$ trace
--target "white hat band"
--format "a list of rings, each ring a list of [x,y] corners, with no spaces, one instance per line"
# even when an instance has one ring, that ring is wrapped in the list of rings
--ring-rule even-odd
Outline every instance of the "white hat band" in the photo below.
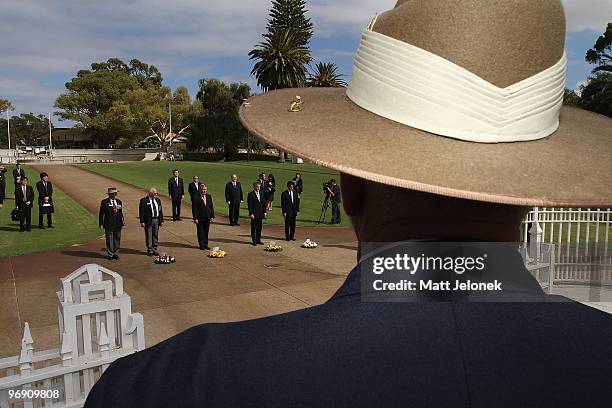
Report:
[[[531,77],[505,88],[499,88],[465,69],[439,56],[399,40],[372,31],[373,21],[363,32],[361,42],[355,58],[352,76],[346,94],[357,105],[375,114],[400,123],[432,133],[472,142],[491,143],[525,141],[544,138],[555,132],[559,125],[559,116],[564,94],[567,58],[565,53],[555,65]]]

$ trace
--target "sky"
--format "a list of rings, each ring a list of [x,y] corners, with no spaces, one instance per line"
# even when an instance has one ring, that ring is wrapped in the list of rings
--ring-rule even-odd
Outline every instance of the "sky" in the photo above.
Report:
[[[30,0],[26,1],[0,0],[0,98],[10,99],[15,107],[13,114],[30,112],[46,114],[53,111],[54,100],[65,90],[65,85],[80,69],[89,69],[91,63],[117,57],[126,61],[135,58],[158,67],[164,78],[164,84],[175,88],[180,85],[186,85],[194,97],[201,78],[216,78],[229,82],[246,82],[257,92],[256,79],[249,74],[253,64],[246,55],[260,40],[266,24],[271,0],[104,0]],[[334,61],[346,78],[350,78],[353,55],[358,45],[361,30],[376,13],[393,8],[396,0],[308,0],[308,14],[314,25],[314,36],[310,44],[314,61]],[[575,89],[587,78],[591,68],[584,60],[585,53],[604,31],[607,23],[612,21],[612,0],[563,0],[568,21],[567,48],[569,62],[567,87]],[[54,126],[70,125],[53,117]]]

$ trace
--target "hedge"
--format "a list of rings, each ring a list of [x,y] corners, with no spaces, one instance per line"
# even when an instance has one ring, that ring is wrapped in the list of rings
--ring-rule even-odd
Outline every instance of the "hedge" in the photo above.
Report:
[[[183,154],[183,160],[187,161],[204,162],[211,162],[222,161],[224,158],[224,152],[214,153],[189,153],[187,152]],[[257,154],[252,153],[248,155],[248,160],[253,161],[269,161],[274,162],[278,161],[278,156],[273,155]],[[238,153],[229,158],[225,159],[225,161],[247,161],[247,153]]]

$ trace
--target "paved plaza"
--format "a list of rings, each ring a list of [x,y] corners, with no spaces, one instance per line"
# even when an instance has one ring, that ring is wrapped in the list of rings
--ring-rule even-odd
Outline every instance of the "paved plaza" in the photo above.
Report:
[[[280,253],[266,253],[261,246],[250,246],[250,227],[247,220],[241,220],[242,227],[230,227],[226,218],[218,215],[210,230],[211,246],[221,246],[228,254],[225,259],[209,259],[206,252],[198,249],[195,227],[189,217],[191,211],[188,199],[183,205],[183,215],[189,216],[181,222],[166,221],[160,232],[160,252],[168,252],[178,259],[173,265],[155,265],[152,258],[147,257],[143,231],[138,221],[138,200],[147,194],[142,189],[114,181],[74,166],[52,166],[36,166],[37,170],[52,173],[54,184],[97,216],[100,200],[106,197],[106,187],[115,186],[120,190],[118,198],[123,201],[126,226],[123,231],[121,257],[120,261],[107,261],[103,238],[81,245],[50,252],[0,258],[0,357],[19,354],[24,322],[29,322],[37,351],[59,347],[56,292],[59,288],[59,280],[83,264],[97,263],[121,274],[124,278],[125,290],[132,298],[132,310],[144,315],[146,346],[151,346],[194,325],[212,322],[226,322],[257,318],[296,310],[325,302],[339,287],[356,262],[357,244],[355,235],[350,228],[298,228],[297,241],[286,243],[282,226],[264,226],[263,242],[278,241],[286,249]],[[170,200],[164,195],[166,180],[160,180],[158,185],[166,216],[171,213]],[[316,249],[303,249],[298,246],[307,236],[322,245]],[[224,205],[223,197],[212,197],[218,210]],[[62,214],[56,214],[56,223],[62,223]]]

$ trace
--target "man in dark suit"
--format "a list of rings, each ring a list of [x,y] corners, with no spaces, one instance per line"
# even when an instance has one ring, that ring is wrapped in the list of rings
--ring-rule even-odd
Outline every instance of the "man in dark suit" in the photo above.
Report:
[[[43,222],[44,215],[47,215],[47,228],[53,228],[52,215],[54,210],[53,201],[53,186],[49,179],[47,172],[40,173],[41,180],[37,182],[36,186],[38,193],[38,206],[39,210],[38,225],[38,229],[44,229]]]
[[[261,236],[263,221],[266,215],[267,203],[264,196],[259,182],[255,182],[253,185],[253,191],[250,192],[247,197],[248,210],[251,221],[251,231],[252,245],[262,245]]]
[[[13,169],[12,173],[14,181],[15,188],[17,188],[20,184],[21,186],[21,180],[26,177],[26,175],[25,170],[21,168],[21,164],[17,162],[15,169]]]
[[[285,231],[286,241],[295,240],[296,218],[299,212],[299,202],[300,200],[295,188],[293,181],[289,181],[287,184],[287,190],[282,193],[281,198],[281,206],[283,215],[285,222]]]
[[[163,214],[162,203],[158,196],[157,188],[151,187],[149,190],[148,195],[141,199],[139,205],[139,211],[140,225],[144,228],[147,251],[147,256],[153,256],[158,255],[158,238],[159,230],[163,223]]]
[[[209,232],[210,224],[215,218],[213,202],[212,196],[207,193],[207,187],[205,184],[201,184],[199,194],[193,199],[192,208],[193,222],[196,224],[199,247],[202,250],[210,250],[209,243]]]
[[[184,197],[184,187],[183,180],[180,176],[180,172],[175,168],[173,171],[173,176],[169,178],[168,183],[168,190],[172,203],[172,213],[173,221],[182,221],[181,216],[181,204]]]
[[[228,204],[229,208],[229,216],[230,226],[239,225],[239,218],[240,206],[243,201],[243,193],[240,182],[237,181],[237,175],[233,174],[231,177],[231,181],[226,184],[225,189],[225,199]]]
[[[118,260],[121,240],[121,232],[124,225],[124,218],[122,210],[122,201],[117,198],[118,189],[114,188],[108,188],[108,198],[101,201],[99,212],[99,226],[101,230],[104,229],[105,233],[107,253],[107,258],[110,260]]]
[[[195,197],[198,197],[200,192],[200,187],[201,183],[199,181],[199,177],[197,176],[193,176],[193,181],[189,184],[188,189],[188,194],[189,192],[191,202],[193,202]]]
[[[20,222],[20,231],[23,232],[25,231],[30,232],[31,230],[31,215],[34,199],[35,197],[33,187],[28,185],[28,178],[24,176],[20,178],[20,184],[15,190],[15,198],[17,206],[23,215],[22,219]]]

